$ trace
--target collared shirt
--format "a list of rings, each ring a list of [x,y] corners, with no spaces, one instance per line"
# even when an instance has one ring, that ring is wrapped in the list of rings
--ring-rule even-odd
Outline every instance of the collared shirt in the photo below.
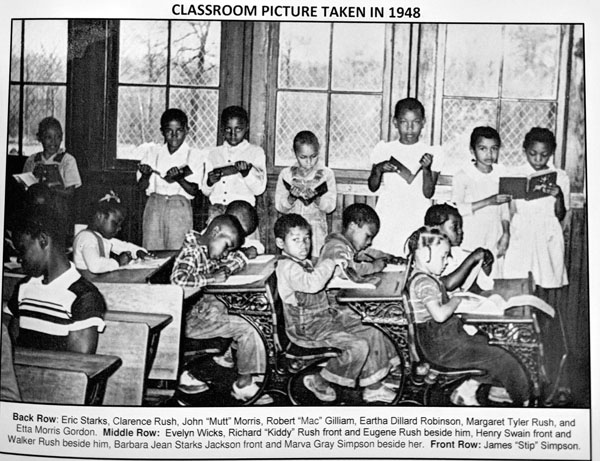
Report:
[[[19,332],[18,345],[45,349],[62,350],[67,350],[67,339],[70,332],[94,327],[100,332],[104,330],[105,324],[103,319],[106,308],[105,301],[95,286],[83,278],[71,262],[70,268],[50,283],[43,284],[43,276],[30,278],[20,285],[15,291],[8,305],[3,309],[6,313],[19,319]]]
[[[193,230],[186,234],[183,246],[175,262],[171,275],[171,283],[187,287],[198,288],[214,283],[214,273],[223,268],[227,268],[230,273],[238,272],[245,267],[247,261],[244,255],[239,251],[229,253],[227,257],[220,260],[211,259],[209,255],[207,246],[199,243],[199,240],[202,234]]]
[[[33,172],[36,163],[47,165],[48,164],[58,164],[58,169],[63,181],[64,187],[67,188],[72,186],[76,188],[80,187],[82,183],[78,169],[76,159],[71,155],[65,152],[63,148],[61,150],[47,159],[45,158],[43,154],[39,155],[40,161],[36,162],[37,153],[28,157],[23,168],[23,172]],[[64,154],[60,162],[56,162],[56,157],[61,154]]]
[[[313,293],[324,291],[328,281],[332,278],[335,268],[335,262],[331,259],[325,259],[321,261],[314,267],[310,260],[299,261],[288,256],[287,258],[278,260],[276,270],[278,285],[278,289],[282,302],[286,304],[297,306],[296,292]]]
[[[168,149],[167,144],[146,143],[141,145],[136,148],[137,155],[141,155],[140,164],[147,164],[159,173],[152,173],[149,179],[149,184],[146,190],[148,196],[154,193],[170,196],[173,195],[181,195],[191,200],[195,197],[186,192],[177,182],[169,183],[163,179],[169,169],[176,167],[182,167],[186,165],[192,170],[192,174],[185,178],[189,182],[201,185],[204,172],[204,157],[203,152],[192,148],[184,141],[177,151],[171,154]],[[136,177],[138,181],[141,177],[141,173],[138,171]]]
[[[236,146],[230,146],[226,141],[223,145],[207,150],[206,173],[202,187],[202,192],[209,197],[211,203],[226,205],[236,200],[243,200],[255,206],[257,196],[261,195],[265,191],[267,181],[265,153],[263,149],[244,140]],[[239,173],[223,177],[216,183],[209,187],[206,181],[208,173],[216,168],[233,165],[238,161],[244,161],[252,165],[252,167],[245,178]]]

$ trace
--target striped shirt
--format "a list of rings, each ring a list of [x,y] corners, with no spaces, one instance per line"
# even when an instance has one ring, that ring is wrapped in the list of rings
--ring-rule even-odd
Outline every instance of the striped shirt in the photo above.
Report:
[[[414,317],[416,323],[424,323],[433,318],[426,306],[429,301],[436,301],[441,305],[448,303],[448,296],[445,287],[438,279],[431,275],[421,272],[416,272],[411,278],[409,282],[409,295]]]
[[[95,286],[83,278],[71,262],[71,267],[57,278],[48,284],[43,283],[43,277],[30,277],[15,290],[11,299],[5,308],[5,312],[19,319],[19,330],[18,345],[24,347],[31,347],[41,349],[68,350],[68,335],[72,332],[94,327],[100,332],[104,330],[105,324],[103,319],[106,308],[105,301]]]

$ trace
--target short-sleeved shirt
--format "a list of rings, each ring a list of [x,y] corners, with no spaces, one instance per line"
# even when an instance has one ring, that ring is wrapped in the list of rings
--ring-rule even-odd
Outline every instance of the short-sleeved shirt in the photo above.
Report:
[[[100,332],[104,330],[105,324],[103,319],[106,309],[105,301],[96,287],[82,277],[72,263],[70,268],[53,281],[47,284],[42,283],[43,277],[32,277],[24,281],[15,291],[4,311],[19,319],[19,329],[18,346],[41,349],[62,350],[68,350],[68,335],[72,332],[94,327]]]
[[[46,165],[51,164],[58,164],[58,169],[63,181],[64,187],[67,188],[72,186],[76,188],[80,187],[82,183],[78,169],[76,159],[71,155],[62,150],[46,159],[41,152],[28,157],[23,168],[23,172],[33,172],[36,164],[42,164]]]
[[[192,148],[184,141],[176,152],[170,153],[166,144],[145,143],[137,147],[136,151],[141,154],[141,159],[140,164],[147,164],[159,173],[152,173],[149,179],[149,184],[145,192],[149,196],[153,193],[169,196],[176,195],[180,195],[192,200],[194,197],[186,192],[177,182],[170,183],[163,179],[169,169],[176,167],[182,167],[186,165],[191,169],[192,174],[185,178],[189,182],[201,185],[204,172],[204,157],[203,152]],[[138,171],[137,178],[139,180],[142,174]]]
[[[418,272],[414,274],[409,282],[409,295],[416,323],[424,323],[432,319],[431,314],[425,305],[431,301],[436,301],[441,305],[448,302],[448,296],[442,283],[431,275],[424,273]]]

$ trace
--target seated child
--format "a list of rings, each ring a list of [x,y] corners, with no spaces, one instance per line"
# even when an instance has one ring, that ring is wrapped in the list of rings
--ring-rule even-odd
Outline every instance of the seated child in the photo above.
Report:
[[[455,405],[476,406],[480,405],[475,395],[480,383],[491,384],[488,400],[500,402],[511,402],[516,406],[522,406],[527,403],[529,392],[529,380],[519,361],[509,352],[501,347],[489,345],[487,336],[483,334],[470,335],[465,332],[462,320],[454,314],[462,299],[458,297],[449,297],[440,276],[446,266],[450,251],[450,244],[448,238],[438,230],[422,227],[410,237],[408,245],[412,262],[411,274],[407,287],[415,319],[415,332],[425,359],[432,363],[458,369],[474,368],[486,371],[486,375],[465,381],[452,393],[451,400]]]
[[[440,278],[449,292],[459,289],[476,292],[493,289],[493,280],[490,275],[494,258],[490,251],[480,247],[471,252],[460,247],[463,239],[462,217],[456,208],[448,204],[437,204],[430,207],[425,214],[425,225],[440,230],[449,240],[451,247],[448,263]],[[468,279],[473,282],[469,286],[464,286]]]
[[[149,254],[147,250],[134,244],[122,241],[114,237],[121,231],[121,226],[125,218],[125,210],[117,196],[112,191],[97,202],[90,223],[87,228],[81,231],[76,235],[73,243],[74,259],[75,266],[80,270],[86,270],[95,274],[109,272],[129,263],[133,259],[147,257]]]
[[[347,254],[323,259],[314,267],[310,258],[310,226],[304,218],[296,214],[288,214],[280,217],[275,224],[276,246],[282,250],[284,256],[278,262],[276,271],[279,293],[283,302],[286,330],[291,341],[300,346],[313,348],[330,346],[342,349],[340,357],[330,358],[320,373],[304,376],[304,385],[320,400],[330,402],[336,399],[336,393],[330,383],[353,388],[357,383],[364,388],[363,399],[367,402],[381,401],[390,403],[397,395],[381,382],[389,373],[391,365],[385,354],[382,333],[375,328],[354,321],[330,305],[325,289],[337,266],[346,266]]]
[[[236,217],[244,230],[246,238],[242,247],[241,250],[247,258],[252,259],[256,258],[257,255],[265,253],[265,247],[258,239],[249,239],[248,237],[254,234],[258,226],[258,215],[254,207],[247,202],[242,200],[236,200],[227,205],[224,214],[230,215]]]
[[[282,170],[278,179],[275,194],[275,208],[281,213],[298,213],[311,223],[312,231],[312,255],[315,259],[318,256],[328,232],[327,215],[336,209],[337,191],[335,177],[332,170],[322,164],[319,160],[319,154],[320,144],[315,134],[310,131],[301,131],[294,137],[293,148],[297,162],[293,165]],[[317,195],[316,188],[324,186],[328,189],[321,195]]]
[[[246,110],[238,106],[229,106],[223,110],[220,121],[224,140],[223,144],[208,150],[205,167],[206,174],[202,186],[202,192],[209,198],[210,204],[208,215],[209,221],[216,216],[222,214],[229,203],[236,200],[244,200],[254,206],[256,202],[256,197],[262,194],[265,190],[267,181],[265,153],[261,147],[251,144],[245,139],[249,128],[249,119]]]
[[[23,271],[29,276],[16,288],[10,301],[5,309],[5,313],[12,316],[12,333],[19,332],[14,344],[23,347],[90,353],[95,353],[99,334],[105,327],[103,319],[106,308],[105,301],[95,286],[83,278],[66,256],[64,243],[65,239],[64,220],[58,219],[55,211],[45,207],[37,207],[24,211],[14,230],[15,243],[21,259]]]
[[[244,267],[245,259],[236,250],[242,245],[244,238],[244,231],[236,218],[228,215],[214,217],[203,233],[191,230],[186,236],[183,247],[176,259],[171,276],[171,282],[184,287],[200,287],[225,281],[230,274]],[[237,348],[238,377],[233,386],[232,395],[239,400],[246,401],[252,398],[260,388],[256,383],[260,380],[266,369],[266,356],[260,335],[247,321],[237,315],[229,315],[224,304],[211,295],[204,295],[192,308],[186,316],[185,327],[185,334],[187,338],[204,339],[219,337],[232,338]],[[187,370],[182,373],[179,382],[179,390],[186,394],[200,393],[208,390],[208,385],[195,377]]]

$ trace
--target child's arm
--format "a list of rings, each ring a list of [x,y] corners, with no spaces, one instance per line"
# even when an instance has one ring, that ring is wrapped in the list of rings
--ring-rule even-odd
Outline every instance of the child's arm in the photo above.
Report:
[[[291,184],[291,179],[289,176],[289,167],[280,172],[277,182],[276,186],[275,197],[275,206],[276,210],[282,213],[286,214],[290,212],[297,198],[289,192],[283,182],[284,180]]]
[[[245,254],[240,249],[235,251],[231,252],[224,258],[219,261],[219,269],[226,269],[227,273],[231,275],[240,271],[246,267],[247,261]]]
[[[218,262],[212,259],[204,260],[201,255],[198,246],[186,241],[181,251],[177,257],[170,278],[171,283],[187,287],[200,288],[215,282],[224,281],[223,275],[219,270],[220,266]]]
[[[431,198],[434,194],[438,176],[438,172],[431,171],[431,167],[433,162],[433,156],[428,153],[424,154],[420,160],[420,164],[422,168],[423,174],[423,178],[422,191],[425,198]]]
[[[337,203],[337,188],[334,174],[332,170],[328,169],[324,169],[327,186],[327,192],[321,196],[316,198],[315,203],[320,210],[325,213],[329,213],[333,212],[336,207]]]
[[[491,259],[493,263],[493,256],[490,251],[483,248],[478,248],[470,254],[451,274],[440,277],[447,290],[451,291],[461,286],[465,281],[473,269],[482,261],[486,264]]]
[[[175,178],[179,178],[175,180],[184,190],[187,194],[194,196],[198,193],[199,188],[198,184],[189,181],[185,178],[181,177],[181,170],[177,167],[171,167],[167,172],[164,179]]]
[[[501,223],[502,223],[502,227],[503,231],[497,245],[497,257],[502,257],[505,255],[510,243],[510,221],[503,219]]]
[[[97,290],[91,291],[80,293],[72,304],[72,319],[73,323],[72,328],[67,338],[68,347],[68,351],[92,354],[96,352],[99,331],[103,330],[105,326],[103,319],[106,311],[106,304],[101,294]]]
[[[112,252],[118,255],[124,252],[130,252],[131,254],[141,258],[146,257],[150,253],[144,248],[140,246],[114,238],[109,240],[112,246]]]
[[[368,187],[371,192],[376,192],[380,188],[382,177],[384,173],[392,172],[396,172],[397,168],[388,160],[373,164],[372,169],[370,175],[368,179]]]
[[[252,147],[247,150],[247,159],[242,162],[236,162],[236,166],[240,172],[246,184],[255,196],[261,195],[265,191],[267,182],[266,167],[266,158],[263,149],[258,146],[250,145]],[[244,168],[238,167],[238,163],[242,163]]]
[[[307,293],[317,293],[325,289],[326,285],[333,275],[337,265],[344,265],[344,259],[326,259],[321,261],[315,266],[313,271],[309,272],[305,270],[298,264],[289,264],[286,277],[291,290]]]
[[[548,186],[543,186],[542,191],[554,197],[555,199],[554,208],[554,212],[556,217],[559,221],[563,220],[566,214],[566,209],[565,205],[564,196],[561,188],[557,185],[552,185]]]
[[[68,345],[67,345],[69,352],[76,352],[88,354],[93,354],[96,352],[98,339],[98,331],[96,327],[92,327],[81,330],[71,331],[68,336],[67,341]]]
[[[74,244],[74,258],[77,262],[78,257],[81,257],[86,267],[77,267],[80,269],[86,269],[92,273],[97,274],[113,271],[119,268],[119,262],[109,257],[101,257],[98,246],[98,240],[91,233],[86,231],[79,234],[76,238]]]
[[[452,297],[446,304],[442,304],[436,299],[431,299],[424,302],[425,305],[435,322],[441,323],[445,322],[450,316],[452,316],[458,307],[462,300],[462,298],[458,297]]]

